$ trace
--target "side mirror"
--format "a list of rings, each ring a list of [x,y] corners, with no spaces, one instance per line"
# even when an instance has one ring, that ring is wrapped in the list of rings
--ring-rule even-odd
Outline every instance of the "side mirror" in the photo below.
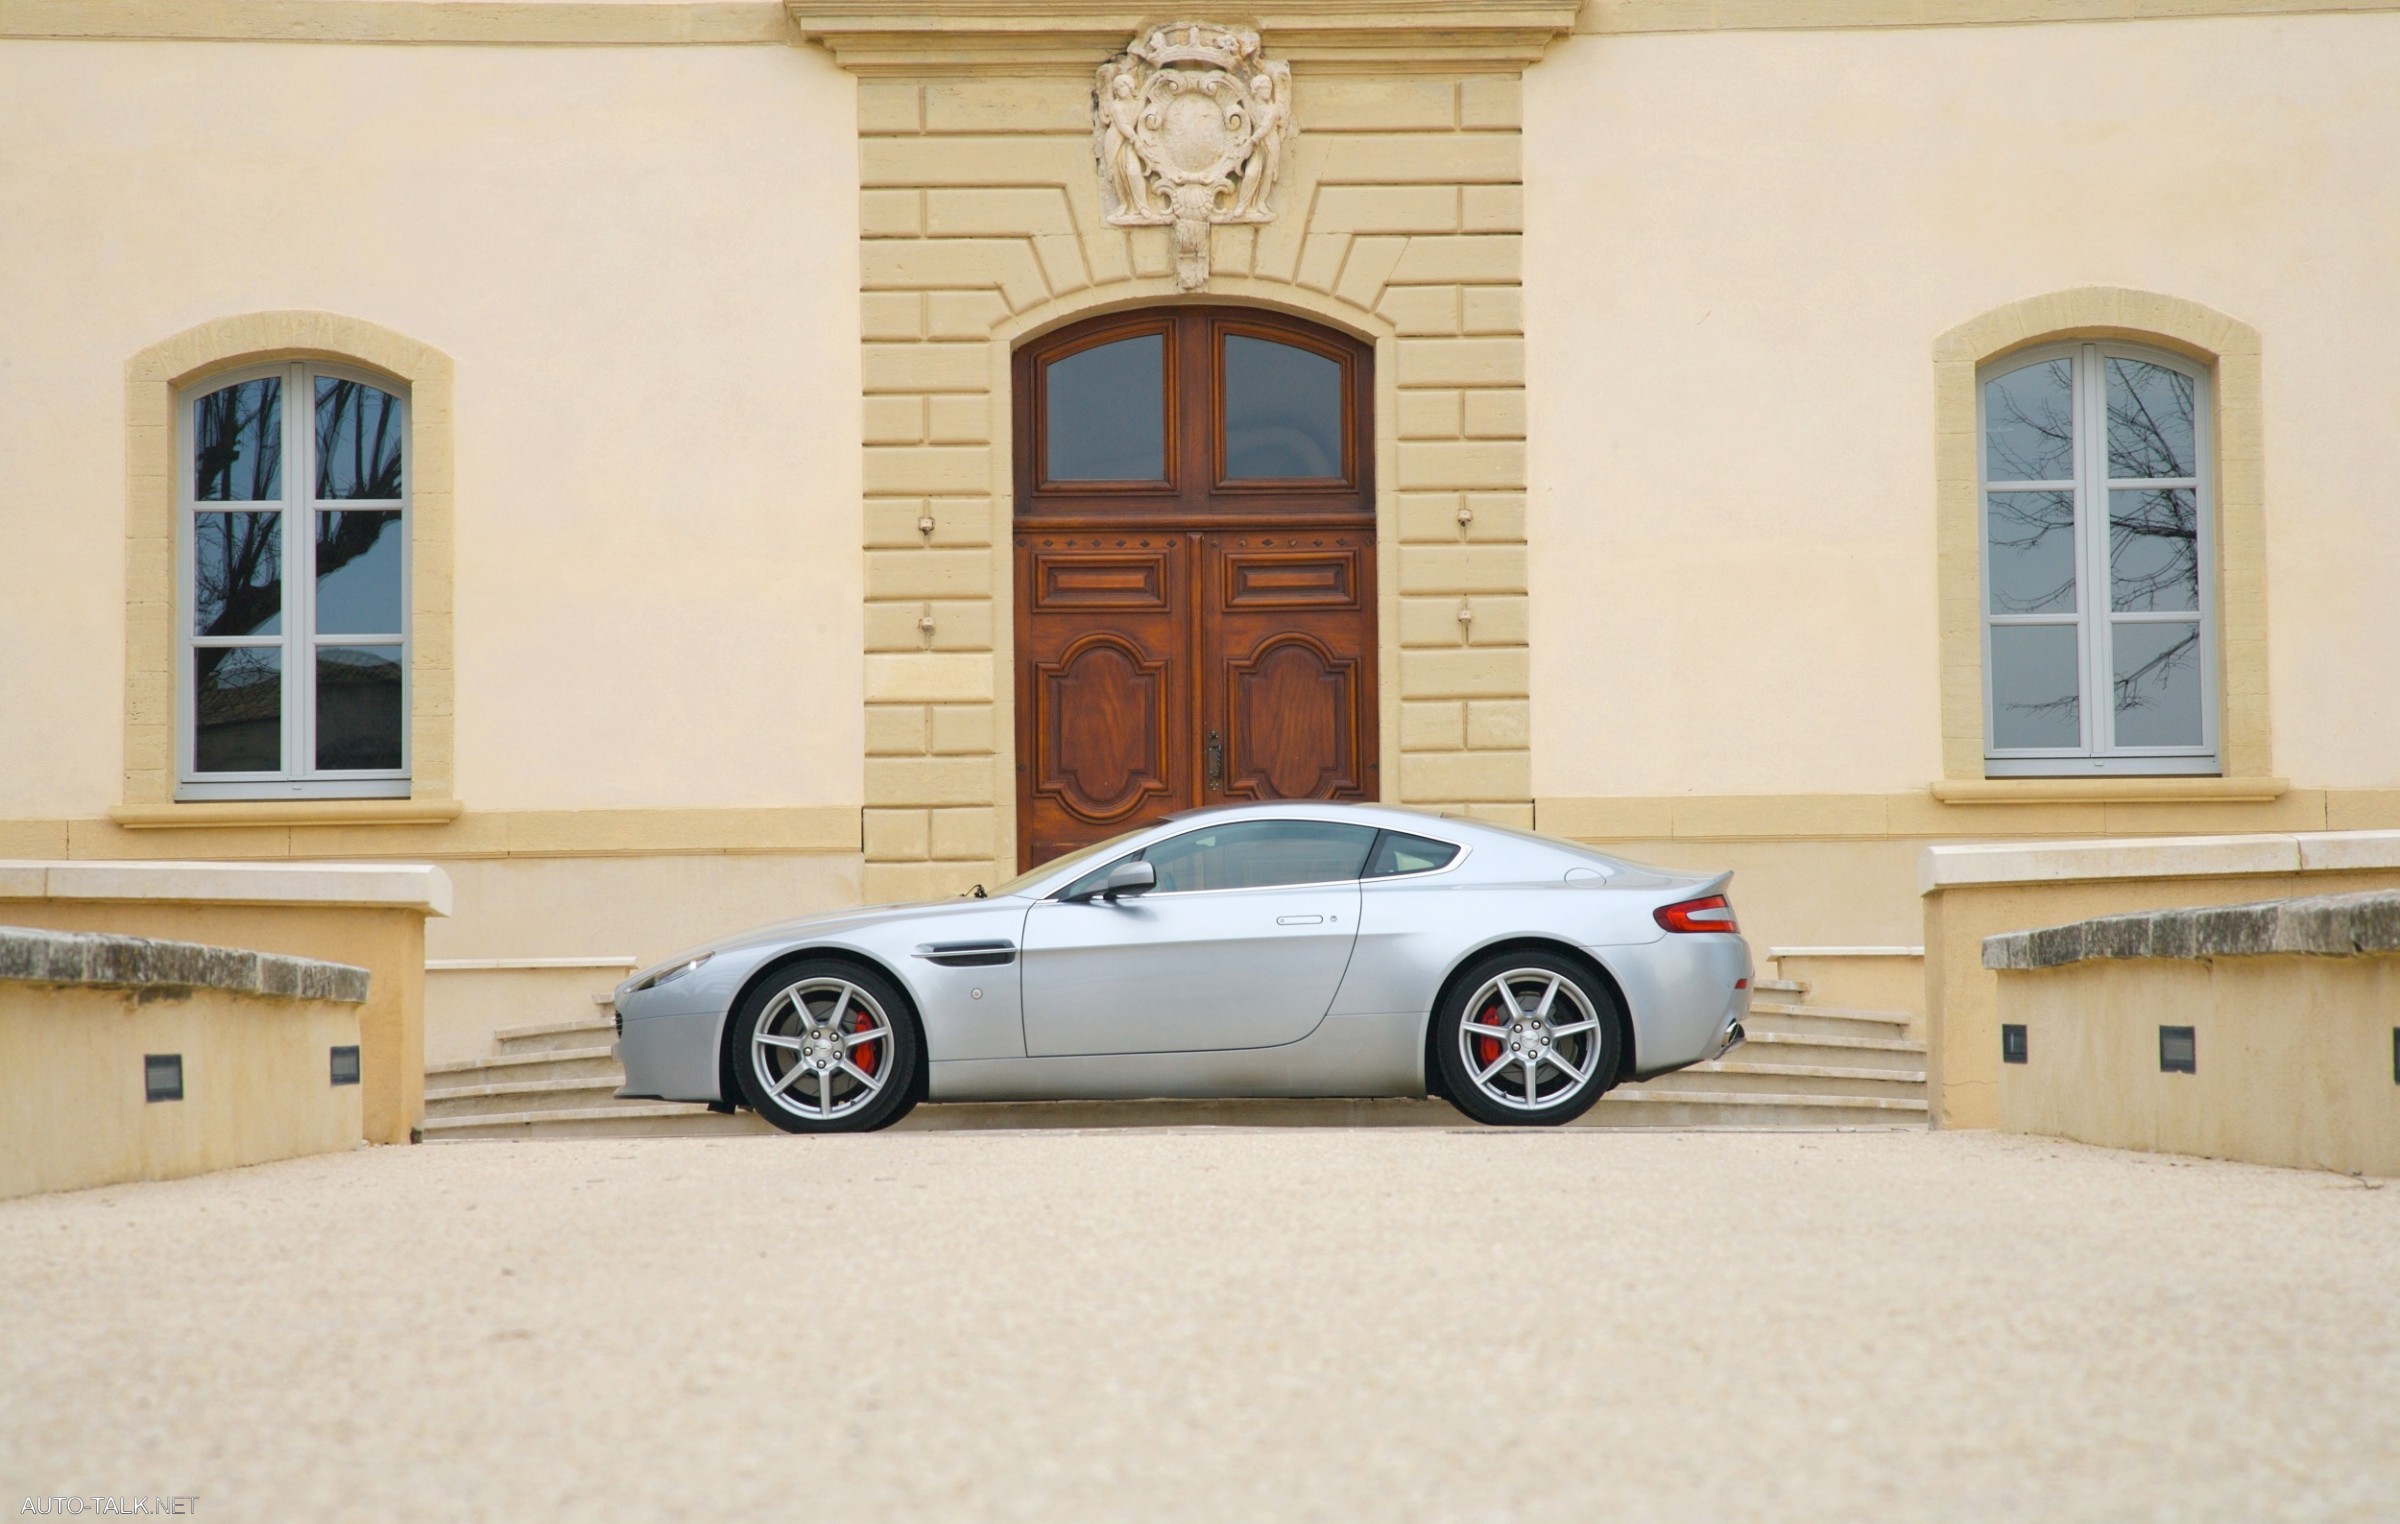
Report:
[[[1148,892],[1156,887],[1156,873],[1153,865],[1146,861],[1136,860],[1118,864],[1110,870],[1101,888],[1101,896],[1111,902],[1124,895],[1137,895]]]

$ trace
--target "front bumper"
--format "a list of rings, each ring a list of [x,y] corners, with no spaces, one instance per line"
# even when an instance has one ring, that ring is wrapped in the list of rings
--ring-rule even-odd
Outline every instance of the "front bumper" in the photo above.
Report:
[[[721,1101],[717,1056],[722,1014],[711,1010],[639,1017],[625,1021],[614,1049],[627,1077],[618,1097],[704,1102]]]

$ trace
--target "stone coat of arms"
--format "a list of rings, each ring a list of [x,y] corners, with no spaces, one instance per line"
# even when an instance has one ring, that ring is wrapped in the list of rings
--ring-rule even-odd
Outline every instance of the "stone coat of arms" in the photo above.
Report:
[[[1107,222],[1117,226],[1173,225],[1178,286],[1198,290],[1209,279],[1210,227],[1218,223],[1265,223],[1275,215],[1269,201],[1292,128],[1290,66],[1264,58],[1256,31],[1208,23],[1178,22],[1154,27],[1097,71],[1094,96],[1095,146]]]

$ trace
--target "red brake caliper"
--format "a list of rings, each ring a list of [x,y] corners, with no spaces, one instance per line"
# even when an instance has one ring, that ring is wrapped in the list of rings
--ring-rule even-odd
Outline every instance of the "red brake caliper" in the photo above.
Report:
[[[1487,1068],[1499,1058],[1501,1051],[1501,1041],[1497,1036],[1479,1035],[1477,1039],[1478,1061]],[[1500,1002],[1495,998],[1477,1017],[1479,1024],[1505,1026],[1506,1022],[1500,1017]]]
[[[875,1073],[877,1066],[877,1043],[865,1043],[859,1045],[852,1054],[852,1061],[863,1071],[869,1074]],[[873,1029],[872,1018],[863,1010],[856,1013],[851,1030],[856,1033]]]

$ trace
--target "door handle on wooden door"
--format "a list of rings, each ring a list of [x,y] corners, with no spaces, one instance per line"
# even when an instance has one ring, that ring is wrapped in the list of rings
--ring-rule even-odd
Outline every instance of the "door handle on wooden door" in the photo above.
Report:
[[[1212,729],[1208,734],[1206,742],[1206,786],[1213,792],[1221,792],[1223,785],[1223,746],[1220,732]]]

